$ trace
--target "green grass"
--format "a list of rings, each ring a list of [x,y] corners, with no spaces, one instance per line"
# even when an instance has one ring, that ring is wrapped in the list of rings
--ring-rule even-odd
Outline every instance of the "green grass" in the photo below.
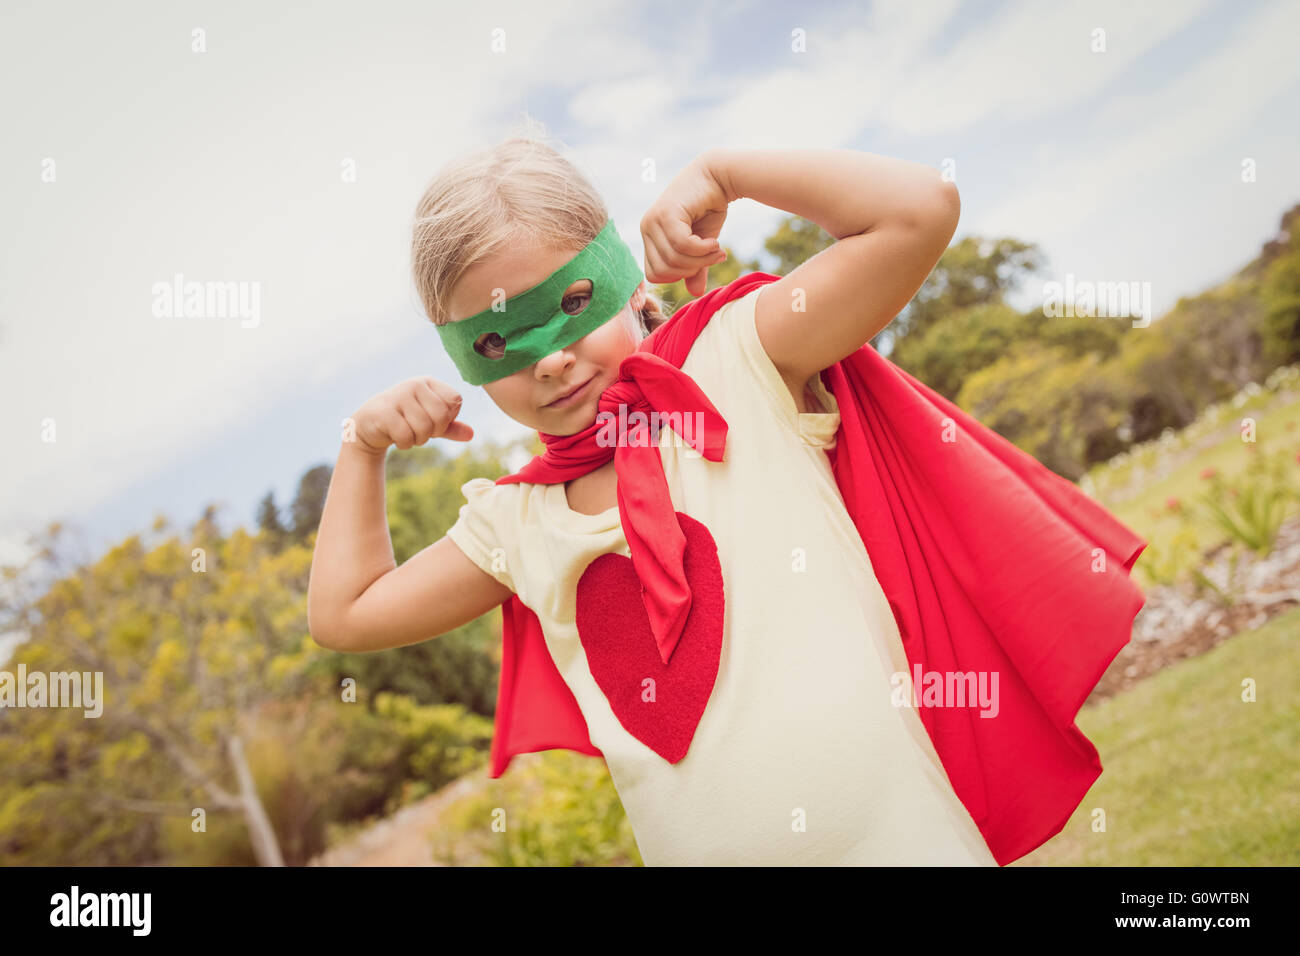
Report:
[[[1256,631],[1240,633],[1204,655],[1167,668],[1125,693],[1080,711],[1077,724],[1099,749],[1104,771],[1060,834],[1013,865],[1171,866],[1300,865],[1300,654],[1300,611],[1279,616]],[[1092,832],[1093,810],[1105,810],[1106,832]],[[1243,702],[1243,679],[1255,680],[1256,702]]]
[[[1291,402],[1257,409],[1244,408],[1237,419],[1224,422],[1225,435],[1219,442],[1203,450],[1162,479],[1151,483],[1135,497],[1113,507],[1117,516],[1137,517],[1153,508],[1162,510],[1168,497],[1188,498],[1199,492],[1205,483],[1198,477],[1204,468],[1213,467],[1226,477],[1239,472],[1245,465],[1245,450],[1239,431],[1241,418],[1252,417],[1256,420],[1256,436],[1259,444],[1272,447],[1289,445],[1300,451],[1300,399]]]

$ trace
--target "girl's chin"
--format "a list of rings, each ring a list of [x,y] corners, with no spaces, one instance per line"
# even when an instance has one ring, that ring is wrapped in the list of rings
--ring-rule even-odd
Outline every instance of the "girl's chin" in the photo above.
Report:
[[[566,436],[576,434],[585,430],[596,422],[596,407],[593,405],[589,407],[577,406],[568,410],[573,414],[561,416],[555,416],[557,420],[551,423],[554,427],[550,429],[543,427],[539,431],[559,436]]]

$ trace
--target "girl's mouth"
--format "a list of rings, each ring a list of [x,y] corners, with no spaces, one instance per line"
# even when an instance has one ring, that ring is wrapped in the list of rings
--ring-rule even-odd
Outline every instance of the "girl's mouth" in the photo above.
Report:
[[[551,402],[544,406],[547,408],[560,408],[567,407],[583,399],[589,390],[591,384],[597,376],[594,375],[579,386],[573,391],[563,397]]]

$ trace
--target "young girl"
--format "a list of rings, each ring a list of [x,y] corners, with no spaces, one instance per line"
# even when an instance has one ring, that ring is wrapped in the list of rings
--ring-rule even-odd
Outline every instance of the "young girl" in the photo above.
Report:
[[[985,812],[984,778],[959,798],[950,777],[969,781],[961,761],[1004,757],[955,753],[947,730],[947,768],[929,733],[918,714],[900,620],[921,637],[948,631],[942,620],[904,613],[904,592],[926,590],[891,566],[888,599],[863,540],[874,540],[860,493],[868,479],[860,431],[870,390],[821,376],[863,347],[913,296],[954,234],[959,206],[955,188],[927,166],[850,151],[707,151],[674,178],[641,223],[647,269],[642,278],[594,189],[574,167],[545,143],[519,138],[443,169],[419,202],[413,247],[415,278],[423,301],[461,375],[546,441],[547,453],[515,476],[466,482],[466,503],[446,537],[395,568],[384,512],[383,460],[389,444],[408,449],[433,437],[470,440],[456,389],[426,377],[405,382],[370,400],[354,414],[355,436],[340,452],[316,543],[309,599],[311,633],[322,646],[357,652],[413,643],[449,631],[502,604],[507,643],[498,713],[518,733],[494,759],[494,776],[512,753],[563,746],[604,757],[647,864],[998,864],[968,805]],[[754,272],[665,319],[647,283],[684,279],[691,295],[704,294],[708,267],[725,259],[717,240],[730,202],[745,196],[817,222],[838,241],[782,278]],[[635,409],[682,413],[649,441],[607,428],[627,402]],[[510,684],[518,673],[548,671],[563,683],[527,702]],[[526,613],[539,631],[538,648],[513,641]],[[1124,640],[1108,642],[1088,690]],[[567,729],[556,712],[567,706],[577,722]],[[1082,699],[1064,702],[1069,725]],[[1111,621],[1137,612],[1128,601]]]

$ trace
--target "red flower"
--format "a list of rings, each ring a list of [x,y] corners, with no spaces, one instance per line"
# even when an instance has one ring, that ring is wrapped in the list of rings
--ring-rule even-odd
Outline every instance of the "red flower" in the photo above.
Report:
[[[1181,506],[1178,498],[1174,497],[1170,497],[1166,502],[1166,506],[1169,511],[1177,512],[1180,510]]]
[[[1212,467],[1207,467],[1200,473],[1200,478],[1204,480],[1214,477],[1218,472]]]

